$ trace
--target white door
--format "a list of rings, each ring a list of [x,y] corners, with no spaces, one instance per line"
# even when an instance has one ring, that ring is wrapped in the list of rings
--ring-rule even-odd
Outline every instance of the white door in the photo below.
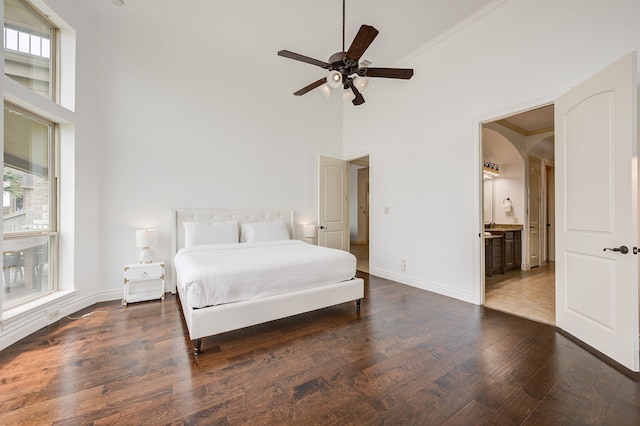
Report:
[[[529,212],[529,230],[528,234],[529,246],[529,267],[536,267],[540,265],[540,219],[541,183],[541,163],[539,159],[529,158]]]
[[[327,247],[336,248],[348,251],[349,247],[348,198],[348,163],[342,160],[320,156],[319,165],[319,184],[318,245]]]
[[[556,313],[558,326],[633,371],[639,371],[638,256],[633,253],[638,243],[637,189],[637,101],[636,56],[635,52],[623,58],[560,97],[555,104],[556,141],[555,152],[557,233],[556,238]],[[622,246],[629,248],[627,254]]]

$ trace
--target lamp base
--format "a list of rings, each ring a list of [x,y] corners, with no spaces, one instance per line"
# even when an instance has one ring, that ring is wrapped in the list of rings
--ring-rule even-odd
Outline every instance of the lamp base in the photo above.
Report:
[[[139,255],[140,263],[145,264],[152,263],[153,261],[153,252],[150,247],[145,247],[140,250]]]

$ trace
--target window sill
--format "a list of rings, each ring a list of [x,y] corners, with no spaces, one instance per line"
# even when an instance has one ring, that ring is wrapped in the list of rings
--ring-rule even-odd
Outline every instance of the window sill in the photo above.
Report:
[[[4,310],[1,317],[2,321],[9,321],[30,313],[38,309],[45,309],[51,304],[62,301],[69,298],[76,293],[76,290],[65,290],[61,291],[57,291],[33,301],[14,307]]]

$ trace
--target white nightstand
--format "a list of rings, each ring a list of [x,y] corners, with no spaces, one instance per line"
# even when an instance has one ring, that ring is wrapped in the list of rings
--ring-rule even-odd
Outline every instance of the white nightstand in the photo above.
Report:
[[[165,292],[164,285],[164,269],[165,265],[163,261],[158,260],[151,263],[141,264],[143,263],[132,263],[124,266],[124,293],[123,304],[148,300],[159,299],[163,300]]]

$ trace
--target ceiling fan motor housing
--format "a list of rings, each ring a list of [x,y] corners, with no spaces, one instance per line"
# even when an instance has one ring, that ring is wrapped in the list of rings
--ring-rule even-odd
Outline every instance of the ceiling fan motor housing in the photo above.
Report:
[[[366,70],[359,70],[358,62],[353,60],[346,57],[347,52],[336,52],[329,58],[328,62],[330,66],[328,71],[338,71],[342,76],[342,80],[344,84],[344,88],[347,89],[349,86],[348,82],[351,77],[348,77],[354,74],[361,74],[361,76],[366,74]]]

